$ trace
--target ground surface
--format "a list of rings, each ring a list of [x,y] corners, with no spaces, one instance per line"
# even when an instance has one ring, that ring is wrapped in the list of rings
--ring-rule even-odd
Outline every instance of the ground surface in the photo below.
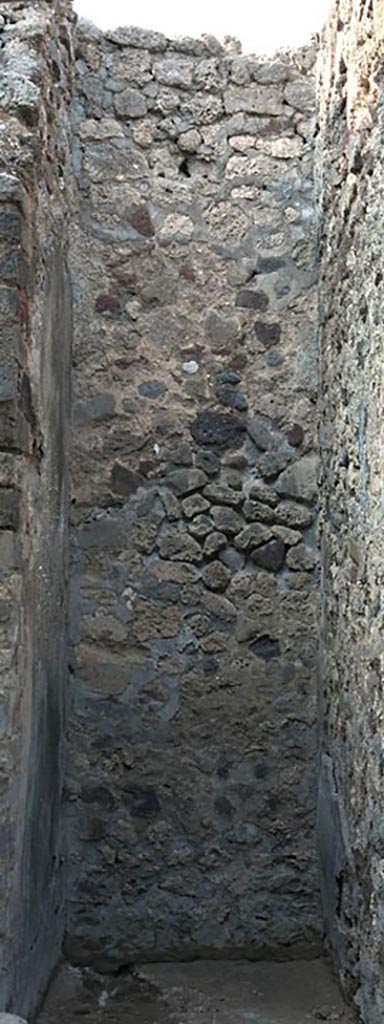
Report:
[[[313,961],[288,963],[210,962],[204,961],[187,964],[153,964],[135,967],[132,971],[113,976],[100,976],[87,969],[62,967],[52,985],[38,1020],[38,1024],[85,1024],[89,1021],[93,1024],[316,1024],[320,1021],[336,1024],[351,1024],[354,1019],[345,1009],[336,986],[324,961]]]

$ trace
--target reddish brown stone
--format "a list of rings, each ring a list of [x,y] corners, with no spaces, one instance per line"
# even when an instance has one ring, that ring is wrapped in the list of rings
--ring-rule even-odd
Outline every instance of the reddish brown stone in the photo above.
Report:
[[[187,264],[185,264],[180,267],[179,273],[180,277],[181,277],[190,282],[194,282],[196,278],[194,269]]]
[[[145,237],[152,237],[155,233],[155,229],[147,207],[142,205],[134,209],[133,209],[129,216],[129,221],[136,231]]]
[[[97,298],[95,304],[95,312],[103,314],[108,314],[114,317],[119,316],[121,312],[121,303],[120,299],[113,295],[109,294],[100,294]]]
[[[302,427],[298,424],[294,423],[287,433],[287,440],[291,446],[297,448],[301,446],[303,442],[304,438],[304,432]]]

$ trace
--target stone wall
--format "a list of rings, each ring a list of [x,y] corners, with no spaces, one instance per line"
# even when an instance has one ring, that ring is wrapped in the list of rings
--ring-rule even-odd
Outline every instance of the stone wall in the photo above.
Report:
[[[66,124],[71,48],[64,6],[59,0],[52,3],[0,3],[1,98],[0,149],[0,340],[1,352],[0,391],[0,610],[1,632],[0,688],[0,1008],[31,1013],[58,958],[63,932],[63,899],[60,806],[63,770],[63,710],[66,673],[65,620],[68,416],[71,305],[65,247],[67,150]]]
[[[74,162],[80,215],[72,227],[71,263],[75,306],[73,469],[72,473],[72,705],[67,800],[72,875],[66,950],[73,960],[103,967],[148,958],[278,953],[285,956],[316,948],[321,938],[315,848],[318,579],[315,525],[317,470],[316,441],[316,287],[312,141],[314,51],[302,51],[268,62],[240,56],[233,40],[225,50],[213,39],[169,41],[159,34],[129,28],[105,35],[81,23],[76,38],[77,93],[73,109]]]
[[[317,546],[317,263],[313,169],[314,52],[309,48],[268,61],[241,56],[233,39],[223,47],[212,39],[170,41],[158,34],[128,28],[105,36],[83,23],[76,32],[65,1],[0,3],[1,86],[0,213],[0,622],[0,1008],[31,1013],[60,952],[66,891],[62,811],[66,688],[67,505],[69,394],[72,323],[71,278],[75,307],[72,485],[71,688],[65,829],[69,839],[70,883],[66,948],[72,960],[108,969],[138,958],[293,955],[319,948],[322,933],[316,861],[318,624],[320,587]],[[322,727],[318,824],[322,900],[328,938],[345,989],[359,1007],[364,1024],[383,1020],[382,649],[382,384],[381,327],[383,296],[382,172],[384,19],[379,0],[337,0],[323,40],[317,161],[320,257],[320,347],[322,606],[320,714]],[[70,170],[68,113],[74,57],[78,82],[72,109],[72,166]]]
[[[383,563],[381,545],[383,514],[383,376],[382,335],[384,234],[382,228],[384,196],[383,159],[384,106],[383,101],[383,22],[382,3],[337,2],[324,39],[320,95],[319,196],[321,206],[322,270],[320,288],[321,346],[321,399],[323,596],[323,750],[320,796],[320,849],[324,909],[330,943],[339,965],[342,981],[360,1008],[364,1024],[379,1024],[384,1018],[384,990],[382,964],[384,932],[383,894],[383,829],[382,806],[383,780]]]

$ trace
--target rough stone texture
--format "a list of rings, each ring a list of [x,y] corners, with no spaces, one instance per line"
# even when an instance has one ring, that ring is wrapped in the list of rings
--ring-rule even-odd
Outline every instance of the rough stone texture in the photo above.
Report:
[[[355,2],[337,2],[324,39],[324,55],[320,86],[321,104],[318,186],[321,209],[322,271],[320,294],[321,334],[321,438],[323,469],[322,510],[322,557],[324,568],[322,665],[323,751],[320,792],[320,849],[324,908],[329,940],[347,991],[354,996],[365,1024],[380,1024],[384,1014],[383,946],[384,938],[383,888],[383,661],[382,622],[383,566],[381,543],[383,512],[383,377],[382,370],[383,262],[383,60],[384,26],[382,4]]]
[[[58,957],[63,933],[63,896],[61,795],[63,779],[63,710],[66,673],[65,615],[66,611],[67,461],[69,425],[69,368],[71,333],[71,305],[66,253],[66,186],[69,164],[67,132],[71,47],[67,7],[58,0],[49,3],[0,3],[1,76],[0,259],[0,342],[1,356],[0,379],[0,592],[1,646],[0,673],[0,1008],[28,1014],[35,1008]]]
[[[118,966],[138,958],[289,954],[313,947],[321,940],[315,848],[318,579],[313,555],[315,510],[316,288],[312,139],[307,107],[313,89],[314,51],[301,51],[272,63],[234,55],[208,40],[175,43],[129,30],[104,36],[80,22],[76,35],[77,88],[73,106],[73,155],[80,215],[72,228],[71,262],[75,301],[74,397],[75,405],[72,470],[71,720],[67,786],[67,828],[71,852],[71,884],[66,951],[74,962]],[[300,546],[291,569],[287,555]]]
[[[136,958],[308,954],[321,940],[315,844],[316,788],[322,899],[328,938],[343,984],[367,1024],[381,1024],[384,1014],[382,876],[382,428],[382,179],[384,17],[378,0],[337,0],[323,42],[317,163],[320,256],[322,553],[321,752],[317,759],[316,691],[320,586],[316,534],[318,463],[316,430],[317,372],[317,268],[313,174],[314,51],[310,48],[268,61],[247,57],[209,37],[171,41],[158,33],[128,28],[105,34],[73,19],[65,0],[0,3],[1,82],[0,235],[0,628],[0,1009],[31,1014],[60,951],[64,922],[64,831],[70,842],[67,951],[75,962],[112,970]],[[61,810],[65,721],[69,371],[72,319],[70,278],[75,297],[69,754],[64,825]],[[174,1007],[179,1021],[213,1008],[203,997]],[[68,108],[73,70],[77,82],[68,129]],[[236,1016],[239,1004],[227,1003],[222,1024]]]
[[[22,1018],[13,1014],[7,1013],[0,1013],[0,1024],[27,1024],[27,1022]]]

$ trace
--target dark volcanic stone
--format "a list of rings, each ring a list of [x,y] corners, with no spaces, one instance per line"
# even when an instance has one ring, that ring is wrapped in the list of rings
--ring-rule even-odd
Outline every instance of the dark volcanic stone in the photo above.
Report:
[[[219,505],[227,505],[235,508],[241,505],[243,498],[241,493],[231,488],[219,483],[210,483],[204,490],[204,495],[209,501]]]
[[[220,561],[230,570],[231,574],[236,573],[242,569],[244,565],[244,556],[229,545],[219,554]]]
[[[267,479],[271,479],[275,477],[285,469],[290,460],[290,455],[277,451],[269,451],[260,456],[257,463],[261,475]]]
[[[111,485],[114,492],[127,497],[133,495],[143,483],[143,479],[140,474],[130,470],[118,463],[115,463],[112,469],[111,476]]]
[[[114,805],[114,798],[112,793],[105,786],[99,785],[89,785],[87,786],[82,786],[81,791],[81,799],[87,804],[91,804],[93,803],[100,804],[107,808],[111,809]]]
[[[278,572],[283,566],[285,558],[285,546],[282,541],[275,539],[277,540],[272,540],[257,548],[252,553],[251,558],[260,567],[272,572]]]
[[[18,376],[16,368],[11,366],[10,367],[4,366],[6,367],[0,367],[0,401],[4,401],[8,398],[15,398],[17,394]]]
[[[133,785],[126,788],[124,792],[125,801],[129,808],[130,813],[132,817],[143,818],[152,817],[160,812],[161,806],[157,795],[154,789]]]
[[[152,600],[177,604],[180,597],[181,586],[179,584],[165,581],[160,581],[148,571],[142,578],[142,593]]]
[[[209,589],[215,591],[224,591],[228,585],[231,579],[231,573],[229,569],[219,561],[213,561],[205,568],[202,574],[202,578],[205,585]]]
[[[254,442],[261,451],[268,451],[277,447],[279,443],[283,440],[281,433],[270,418],[259,414],[257,414],[249,421],[247,429],[250,436]]]
[[[303,442],[304,438],[304,432],[302,427],[298,424],[294,423],[287,433],[287,439],[290,445],[295,448],[300,447]]]
[[[259,341],[267,347],[273,346],[279,343],[281,336],[281,328],[279,323],[268,323],[261,321],[256,321],[255,326],[255,332]]]
[[[204,471],[209,476],[216,476],[220,470],[220,461],[217,455],[213,452],[199,451],[196,457],[196,466]]]
[[[0,213],[0,239],[2,240],[6,239],[8,242],[13,241],[18,242],[20,237],[22,220],[19,211],[15,212],[13,211],[5,211]]]
[[[284,362],[284,358],[282,354],[275,349],[271,349],[268,353],[266,357],[266,361],[267,365],[272,366],[276,366],[280,365]]]
[[[17,251],[4,254],[0,259],[0,280],[16,283],[18,279],[20,271],[20,259]]]
[[[202,561],[202,552],[199,543],[186,532],[182,531],[176,527],[168,527],[160,537],[158,541],[158,545],[160,556],[165,560],[199,563]]]
[[[236,549],[242,552],[247,551],[269,541],[271,538],[271,533],[269,528],[263,524],[259,523],[253,523],[245,527],[236,537],[234,542]]]
[[[238,352],[232,357],[230,366],[236,371],[239,371],[244,369],[247,365],[248,360],[247,355],[243,352]]]
[[[220,816],[227,817],[232,817],[233,813],[233,807],[228,798],[224,796],[219,796],[221,797],[216,798],[214,806],[216,811]]]
[[[248,402],[244,394],[236,391],[232,386],[223,384],[217,387],[216,390],[216,396],[219,402],[224,405],[235,409],[241,412],[248,410]]]
[[[189,466],[193,465],[193,461],[192,452],[190,446],[186,442],[182,442],[174,451],[171,452],[170,457],[172,463],[176,465]],[[199,467],[203,469],[205,467]]]
[[[243,510],[243,514],[247,522],[254,522],[259,520],[263,523],[272,523],[274,520],[274,510],[268,505],[256,500],[247,499],[244,503]]]
[[[219,667],[219,663],[217,659],[212,656],[204,655],[203,660],[203,671],[205,674],[209,674],[213,673],[217,671]]]
[[[12,488],[4,487],[0,487],[0,528],[3,529],[16,530],[19,522],[19,513],[20,495],[18,491]]]
[[[92,397],[80,400],[75,403],[73,413],[74,422],[78,425],[84,425],[88,423],[100,423],[109,420],[113,417],[115,409],[115,403],[113,395],[108,393],[101,393]]]
[[[281,258],[277,257],[260,257],[257,262],[256,274],[264,274],[273,273],[285,267],[285,260]]]
[[[226,384],[235,385],[241,382],[241,378],[240,374],[235,371],[227,370],[222,370],[217,373],[216,376],[217,381],[221,384]]]
[[[206,411],[198,415],[195,420],[191,423],[190,428],[191,434],[195,441],[199,446],[216,447],[223,449],[233,447],[239,447],[243,440],[243,436],[245,429],[245,424],[239,419],[233,415],[217,412]]]
[[[223,533],[219,532],[212,532],[207,538],[204,544],[203,552],[206,557],[210,557],[216,554],[224,548],[226,547],[227,542],[227,538]]]
[[[212,520],[207,516],[203,514],[197,516],[188,524],[188,528],[191,534],[199,539],[203,539],[212,532],[213,526]]]
[[[141,396],[149,398],[155,399],[166,393],[168,389],[164,384],[157,380],[153,380],[142,383],[138,388],[138,391]]]
[[[254,654],[258,657],[266,661],[271,660],[280,656],[280,645],[278,641],[274,640],[267,636],[263,636],[252,643],[251,648]]]
[[[198,493],[199,494],[192,494],[184,499],[182,503],[183,512],[186,518],[190,519],[205,512],[209,509],[210,503],[205,497]]]
[[[231,508],[223,506],[219,506],[215,507],[212,507],[211,512],[212,517],[217,531],[231,537],[233,537],[240,533],[244,524],[241,516]]]
[[[311,523],[314,515],[313,511],[300,505],[293,501],[284,501],[279,503],[275,512],[276,522],[289,527],[304,529],[308,527]]]
[[[167,482],[176,495],[181,497],[189,494],[203,487],[207,482],[207,478],[205,474],[202,470],[193,468],[182,468],[169,473],[167,478]]]
[[[264,292],[247,289],[241,289],[238,293],[236,300],[236,306],[238,307],[259,310],[263,312],[269,307],[269,298]]]

